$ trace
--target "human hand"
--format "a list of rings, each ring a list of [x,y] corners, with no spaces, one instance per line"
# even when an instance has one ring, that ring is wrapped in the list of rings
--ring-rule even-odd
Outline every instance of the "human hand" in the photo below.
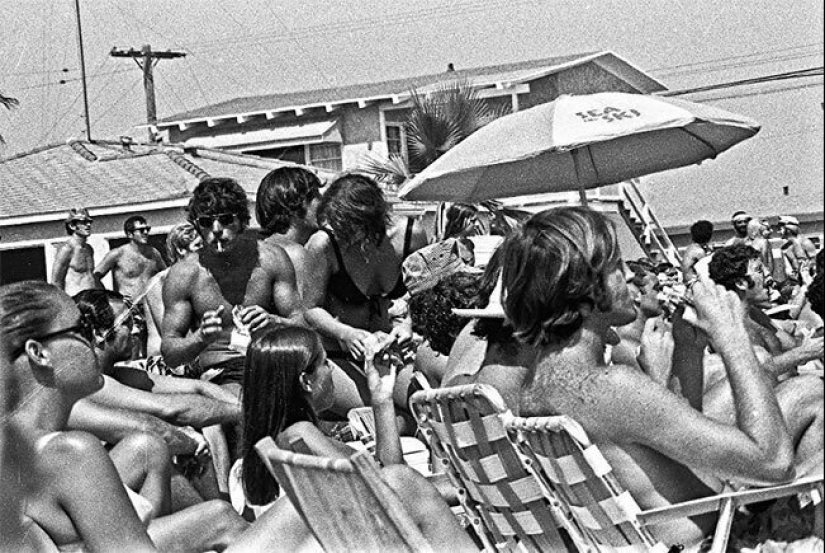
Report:
[[[213,310],[206,311],[202,317],[200,326],[198,330],[203,341],[207,343],[212,343],[218,338],[223,330],[223,323],[222,314],[224,310],[224,306],[222,305]]]
[[[372,406],[385,405],[393,403],[393,393],[396,381],[397,370],[400,363],[396,355],[388,349],[380,349],[378,352],[368,349],[366,353],[365,368]]]
[[[685,308],[682,317],[685,321],[699,328],[709,336],[714,337],[730,336],[732,332],[739,331],[746,334],[744,326],[744,306],[735,292],[726,290],[723,286],[715,284],[707,275],[700,275],[698,279],[693,281],[689,289],[688,303]]]
[[[409,344],[413,338],[413,333],[409,324],[404,323],[394,326],[389,334],[390,341],[399,345],[402,346]]]
[[[270,313],[260,306],[256,305],[250,305],[252,306],[243,307],[238,310],[238,315],[241,321],[248,329],[250,334],[259,330],[267,326],[270,322]]]
[[[353,358],[357,360],[363,360],[365,357],[367,347],[367,343],[373,335],[365,330],[352,328],[341,340],[342,344]]]
[[[641,339],[640,351],[637,357],[637,361],[642,370],[656,382],[666,388],[671,375],[674,341],[669,324],[663,318],[655,317],[647,320]]]

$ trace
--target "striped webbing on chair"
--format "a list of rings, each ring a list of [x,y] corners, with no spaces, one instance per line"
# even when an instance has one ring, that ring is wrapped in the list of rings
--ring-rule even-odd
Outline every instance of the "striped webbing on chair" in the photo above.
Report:
[[[500,549],[515,548],[517,543],[530,550],[566,550],[557,529],[559,525],[553,513],[559,506],[551,503],[536,477],[529,470],[508,437],[503,421],[512,415],[502,405],[496,405],[474,386],[460,386],[453,388],[421,391],[412,396],[411,405],[420,425],[435,449],[443,452],[448,459],[453,479],[462,490],[460,496],[463,506],[471,517],[475,514],[482,519],[489,539]]]

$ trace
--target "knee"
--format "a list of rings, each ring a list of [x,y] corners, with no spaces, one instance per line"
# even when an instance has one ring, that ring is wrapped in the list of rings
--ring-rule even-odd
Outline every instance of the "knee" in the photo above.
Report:
[[[231,504],[225,501],[216,499],[208,501],[202,504],[203,514],[203,520],[210,520],[210,525],[216,533],[218,541],[228,544],[235,540],[249,525],[234,509]]]
[[[145,460],[146,464],[152,469],[168,471],[171,465],[171,459],[169,449],[164,439],[152,433],[140,432],[131,434],[122,440],[119,445],[128,448],[141,458]]]

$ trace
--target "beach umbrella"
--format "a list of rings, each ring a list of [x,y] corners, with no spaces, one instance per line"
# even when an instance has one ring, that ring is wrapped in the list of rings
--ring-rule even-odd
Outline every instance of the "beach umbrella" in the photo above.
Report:
[[[761,127],[757,122],[712,106],[666,97],[613,92],[585,95],[564,95],[551,102],[501,117],[481,128],[448,151],[400,188],[398,195],[405,200],[466,202],[472,203],[490,199],[545,193],[579,190],[584,201],[586,190],[712,159],[734,145],[755,135]]]

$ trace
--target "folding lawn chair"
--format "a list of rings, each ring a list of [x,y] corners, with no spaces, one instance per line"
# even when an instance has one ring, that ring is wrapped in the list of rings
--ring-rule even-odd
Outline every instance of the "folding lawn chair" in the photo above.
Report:
[[[583,539],[571,519],[564,514],[561,505],[532,471],[529,460],[520,454],[508,437],[504,424],[512,415],[495,389],[484,385],[466,385],[417,392],[410,398],[411,408],[435,455],[439,458],[458,489],[460,502],[487,551],[524,549],[531,551],[563,551],[569,548],[559,531],[563,527],[568,542]]]
[[[574,420],[565,416],[527,418],[513,417],[506,422],[507,432],[525,454],[533,460],[540,477],[554,490],[584,531],[588,546],[581,551],[666,552],[668,547],[654,539],[647,526],[656,523],[716,511],[720,513],[710,552],[725,552],[729,538],[731,523],[737,507],[776,498],[800,494],[815,502],[821,499],[823,491],[823,477],[799,479],[793,483],[765,488],[756,488],[730,492],[660,508],[643,511],[615,477],[610,466],[597,447],[590,442],[583,428]]]
[[[364,450],[344,459],[332,459],[281,450],[269,436],[257,442],[255,448],[270,472],[287,494],[300,515],[326,552],[368,551],[377,553],[387,551],[410,552],[430,552],[434,549],[426,540],[394,491],[384,482],[378,467],[370,454]],[[330,493],[331,490],[346,491],[346,493]]]

